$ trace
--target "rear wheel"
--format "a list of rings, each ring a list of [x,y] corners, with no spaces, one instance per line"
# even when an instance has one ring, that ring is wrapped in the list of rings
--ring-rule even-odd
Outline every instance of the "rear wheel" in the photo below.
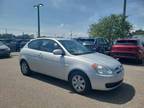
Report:
[[[26,76],[31,75],[31,71],[29,67],[27,62],[23,60],[20,64],[22,74],[24,75],[28,75]]]
[[[80,94],[85,94],[89,92],[91,88],[90,82],[86,74],[85,74],[81,72],[75,72],[73,73],[72,73],[69,80],[72,88],[74,91]]]

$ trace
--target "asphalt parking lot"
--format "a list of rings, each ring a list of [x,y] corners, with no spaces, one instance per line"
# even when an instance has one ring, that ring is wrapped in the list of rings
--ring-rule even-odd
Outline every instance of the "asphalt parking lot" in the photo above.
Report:
[[[19,60],[17,54],[13,54],[11,58],[1,58],[0,61],[0,108],[144,108],[144,65],[136,65],[135,63],[131,63],[131,61],[127,62],[124,62],[125,74],[124,84],[120,87],[112,91],[105,92],[99,91],[93,91],[89,94],[84,96],[72,92],[67,82],[66,82],[56,79],[35,73],[30,77],[23,76],[20,71],[19,64]]]

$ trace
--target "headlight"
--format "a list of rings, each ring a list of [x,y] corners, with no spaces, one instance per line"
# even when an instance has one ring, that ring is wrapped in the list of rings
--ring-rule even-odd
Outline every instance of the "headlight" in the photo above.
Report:
[[[94,64],[96,65],[93,64],[92,66],[95,70],[97,74],[102,75],[112,75],[113,74],[112,70],[108,67],[102,65],[98,65]]]

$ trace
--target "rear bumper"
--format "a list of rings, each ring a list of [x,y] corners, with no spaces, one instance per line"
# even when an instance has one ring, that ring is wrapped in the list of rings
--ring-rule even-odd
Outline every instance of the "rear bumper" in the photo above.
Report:
[[[139,55],[141,54],[136,53],[124,52],[111,52],[110,55],[115,58],[119,58],[132,59],[138,59],[143,58]]]

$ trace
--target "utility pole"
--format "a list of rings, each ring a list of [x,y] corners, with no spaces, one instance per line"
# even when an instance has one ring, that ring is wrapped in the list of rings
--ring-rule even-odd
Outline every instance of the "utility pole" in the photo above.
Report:
[[[38,21],[38,38],[40,38],[40,7],[45,6],[42,4],[37,4],[39,5],[34,5],[34,8],[37,8],[37,16],[38,18],[37,17]]]
[[[25,33],[23,31],[22,33],[23,37]]]
[[[123,9],[123,14],[122,23],[122,27],[123,37],[125,34],[125,27],[126,15],[127,2],[127,0],[124,0]]]
[[[72,39],[73,33],[71,30],[70,35],[71,40]]]
[[[5,34],[7,34],[7,27],[5,30]]]

